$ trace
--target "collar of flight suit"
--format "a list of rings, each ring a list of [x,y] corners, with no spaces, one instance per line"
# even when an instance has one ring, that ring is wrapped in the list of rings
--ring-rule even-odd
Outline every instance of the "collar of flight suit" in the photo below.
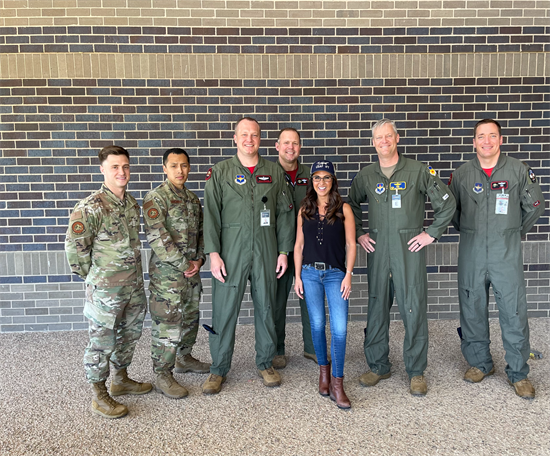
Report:
[[[235,154],[231,159],[234,166],[240,167],[243,171],[245,170],[248,172],[250,172],[248,168],[241,163],[239,159],[237,154]],[[258,154],[258,163],[255,165],[254,172],[252,175],[257,174],[259,170],[265,166],[264,164],[265,160],[262,156]]]
[[[296,175],[296,180],[300,177],[305,177],[310,178],[309,173],[307,168],[302,164],[298,161],[297,160],[298,167],[298,171]],[[288,174],[284,168],[282,166],[279,159],[278,158],[276,162],[278,166],[279,165],[285,174]]]
[[[398,161],[392,175],[401,170],[405,165],[405,159],[399,151],[398,154]],[[380,161],[377,161],[375,165],[375,171],[385,179],[390,180],[391,180],[391,177],[387,178],[385,174],[381,171],[381,168]]]
[[[507,158],[506,157],[501,151],[497,162],[493,168],[491,175],[492,176],[495,171],[503,167],[505,164]],[[489,180],[490,176],[487,176],[481,165],[478,157],[477,153],[473,160],[473,166],[484,174]]]

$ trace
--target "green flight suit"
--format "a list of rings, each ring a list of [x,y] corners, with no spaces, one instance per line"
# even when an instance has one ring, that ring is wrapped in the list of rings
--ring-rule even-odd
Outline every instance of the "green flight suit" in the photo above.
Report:
[[[253,174],[243,166],[236,155],[232,158],[218,163],[208,172],[204,200],[204,229],[205,253],[218,252],[225,263],[227,274],[224,284],[212,278],[212,326],[215,334],[211,333],[209,339],[212,360],[211,373],[223,376],[230,370],[235,338],[235,330],[242,299],[249,279],[251,283],[251,294],[254,306],[256,365],[261,370],[271,367],[276,350],[276,337],[273,316],[277,284],[276,271],[278,252],[292,251],[295,228],[295,213],[281,167],[260,157]],[[269,226],[261,226],[261,211],[269,210]]]
[[[203,216],[199,198],[187,188],[179,189],[167,180],[145,196],[143,205],[145,230],[148,242],[152,250],[149,264],[150,290],[149,304],[152,321],[152,342],[151,353],[154,371],[159,373],[172,371],[177,354],[184,355],[190,354],[195,343],[199,324],[199,307],[202,285],[199,273],[187,279],[183,274],[189,267],[191,261],[205,260],[203,233]]]
[[[285,355],[285,338],[286,316],[287,301],[292,286],[295,273],[294,260],[292,250],[288,254],[288,269],[280,279],[278,279],[277,286],[276,304],[274,310],[275,327],[277,336],[277,355]],[[285,173],[285,178],[289,184],[288,188],[294,203],[294,210],[297,218],[301,203],[306,194],[309,177],[309,170],[299,162],[295,182],[291,182],[289,175]],[[311,333],[311,329],[309,317],[305,300],[299,298],[302,326],[302,333],[305,353],[315,354]],[[294,243],[295,241],[295,230],[294,232]],[[277,163],[280,166],[279,160]]]
[[[438,177],[433,169],[417,161],[400,156],[391,179],[387,178],[381,171],[379,162],[363,168],[354,179],[349,194],[349,203],[355,215],[357,238],[366,233],[362,226],[362,213],[360,204],[368,200],[369,235],[376,243],[374,252],[367,254],[369,298],[364,348],[366,358],[372,372],[382,376],[390,371],[389,352],[389,315],[395,294],[405,329],[403,352],[405,367],[410,378],[422,374],[427,366],[428,335],[427,314],[427,275],[424,249],[419,252],[410,252],[407,242],[423,231],[425,208],[425,195],[429,196],[434,212],[434,221],[425,231],[437,240],[446,229],[455,211],[455,199]],[[392,195],[396,195],[396,191],[389,188],[393,186],[404,189],[397,192],[401,197],[401,208],[392,208]]]
[[[489,285],[492,285],[498,309],[507,366],[505,370],[510,381],[514,383],[526,378],[529,371],[528,361],[530,353],[528,319],[522,256],[521,239],[533,226],[544,211],[545,205],[543,194],[534,174],[528,167],[516,159],[501,154],[489,178],[483,170],[477,157],[461,166],[451,177],[450,188],[457,200],[457,209],[452,222],[460,234],[458,270],[458,279],[460,314],[463,340],[461,346],[463,355],[468,363],[486,373],[492,369],[493,363],[489,348],[490,340],[488,317]],[[508,195],[507,213],[497,213],[497,200],[503,192]]]
[[[86,281],[86,300],[83,313],[89,321],[89,343],[85,349],[84,362],[88,383],[95,383],[105,381],[109,374],[109,361],[118,369],[127,368],[131,363],[137,342],[141,335],[146,311],[146,298],[144,290],[139,233],[140,227],[140,209],[135,199],[126,191],[123,201],[114,195],[107,186],[102,185],[101,189],[79,202],[75,207],[71,215],[65,243],[66,254],[71,270]]]

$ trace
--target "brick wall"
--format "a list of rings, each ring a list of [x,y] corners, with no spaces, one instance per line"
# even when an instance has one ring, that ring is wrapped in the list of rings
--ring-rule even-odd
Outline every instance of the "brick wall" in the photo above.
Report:
[[[453,170],[474,155],[471,130],[476,121],[486,116],[498,119],[504,127],[504,152],[531,164],[549,200],[550,168],[550,56],[549,1],[425,1],[367,2],[112,0],[106,8],[100,0],[4,0],[0,25],[0,332],[15,331],[83,329],[83,283],[68,271],[62,246],[71,208],[103,182],[96,159],[99,148],[114,143],[128,148],[132,157],[132,180],[128,189],[139,200],[163,179],[160,155],[169,147],[184,147],[191,154],[192,166],[188,186],[202,198],[205,172],[215,163],[233,155],[232,122],[244,115],[254,115],[263,126],[261,154],[275,160],[274,142],[279,128],[293,126],[303,133],[302,159],[307,164],[324,157],[335,161],[343,196],[359,169],[377,158],[370,144],[370,124],[384,116],[396,120],[401,136],[400,151],[433,166],[445,181]],[[439,243],[428,247],[429,318],[458,318],[456,281],[457,235],[451,228]],[[523,243],[530,317],[550,316],[550,242],[548,210]],[[366,254],[359,252],[350,309],[351,319],[365,319],[367,305]],[[210,275],[207,267],[203,273],[205,291],[200,316],[206,321],[211,317]],[[247,293],[239,322],[252,322],[252,307]],[[299,308],[293,296],[288,308],[289,320],[298,320]],[[144,242],[145,260],[150,252]],[[427,204],[426,219],[432,218]]]

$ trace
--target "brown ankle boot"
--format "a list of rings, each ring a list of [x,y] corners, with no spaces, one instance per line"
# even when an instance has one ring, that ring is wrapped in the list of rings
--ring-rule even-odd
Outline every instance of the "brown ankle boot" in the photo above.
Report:
[[[347,409],[351,408],[350,402],[343,388],[343,377],[339,378],[332,376],[329,389],[330,391],[330,398],[334,401],[336,401],[337,406],[342,409]]]
[[[330,364],[328,365],[324,365],[320,366],[319,385],[319,394],[323,396],[329,396],[330,392],[329,390],[330,384]]]

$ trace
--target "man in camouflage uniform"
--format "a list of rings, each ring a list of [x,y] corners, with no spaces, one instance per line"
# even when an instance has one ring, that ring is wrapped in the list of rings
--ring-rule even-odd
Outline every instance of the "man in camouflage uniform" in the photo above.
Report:
[[[301,202],[305,196],[311,171],[298,161],[301,149],[301,140],[299,132],[293,128],[285,128],[280,131],[276,146],[279,156],[278,163],[285,173],[285,178],[288,183],[289,194],[293,197],[295,215],[297,217]],[[292,286],[295,271],[293,256],[291,252],[288,256],[288,269],[277,282],[276,304],[274,310],[275,327],[277,338],[277,351],[273,361],[273,367],[280,369],[285,368],[287,361],[285,353],[286,319],[287,300]],[[299,299],[302,327],[302,333],[304,345],[303,356],[317,362],[312,339],[310,321],[305,300]]]
[[[126,406],[115,401],[111,396],[148,393],[152,388],[151,383],[139,383],[127,378],[127,368],[131,363],[136,343],[141,335],[146,309],[146,300],[144,292],[139,235],[140,223],[140,210],[136,200],[125,190],[130,179],[129,153],[119,146],[108,146],[99,151],[100,169],[106,180],[100,189],[76,205],[71,216],[65,244],[66,254],[72,271],[86,281],[86,301],[83,314],[89,319],[89,333],[90,341],[85,351],[84,362],[87,380],[93,387],[92,411],[106,418],[120,418],[129,412]],[[109,361],[115,370],[110,389],[111,397],[104,384],[109,374]]]
[[[165,151],[163,158],[163,169],[167,177],[166,181],[146,195],[143,208],[146,235],[153,252],[149,263],[150,289],[150,310],[152,318],[152,345],[151,352],[154,371],[157,375],[155,389],[170,398],[181,398],[187,396],[187,390],[176,382],[172,374],[175,365],[176,372],[190,372],[205,373],[209,372],[210,365],[199,361],[192,357],[191,352],[197,336],[199,317],[199,304],[202,287],[199,271],[205,261],[203,234],[203,217],[200,202],[197,196],[185,187],[190,169],[189,156],[183,149],[176,148]]]

